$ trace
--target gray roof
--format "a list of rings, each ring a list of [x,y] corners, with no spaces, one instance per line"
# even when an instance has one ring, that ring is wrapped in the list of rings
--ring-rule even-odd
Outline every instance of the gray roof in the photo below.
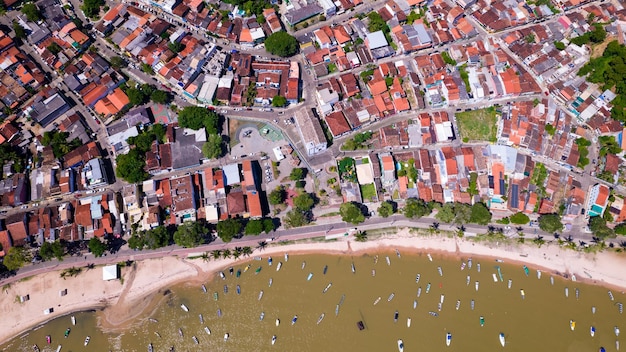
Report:
[[[383,47],[388,45],[388,43],[382,30],[376,32],[370,33],[367,34],[367,38],[369,47],[371,50]]]
[[[200,164],[200,160],[204,158],[202,151],[202,147],[205,141],[196,141],[196,134],[187,134],[183,128],[179,128],[175,130],[175,143],[171,143],[172,157],[172,167],[175,169],[185,168],[198,165]],[[203,127],[202,132],[206,133]]]
[[[222,167],[226,185],[232,185],[237,184],[241,182],[239,168],[238,164],[229,164]]]
[[[31,118],[35,120],[41,125],[45,127],[56,119],[64,113],[69,110],[69,106],[62,96],[58,92],[52,96],[46,99],[33,104],[32,109],[29,114]]]
[[[284,17],[289,24],[294,25],[307,19],[317,15],[321,13],[323,9],[319,5],[315,4],[309,4],[311,5],[304,6],[299,9],[291,11],[284,15]]]

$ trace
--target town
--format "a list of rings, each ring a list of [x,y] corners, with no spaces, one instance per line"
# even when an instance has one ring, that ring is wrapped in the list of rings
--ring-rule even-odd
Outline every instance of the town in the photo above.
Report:
[[[537,0],[518,3],[471,0],[208,1],[188,0],[138,1],[68,0],[27,2],[4,0],[0,22],[0,164],[0,241],[4,272],[13,272],[27,263],[89,253],[97,256],[127,248],[138,250],[174,245],[193,247],[215,241],[229,242],[244,235],[256,236],[313,224],[354,224],[399,213],[412,220],[429,215],[434,229],[441,223],[456,225],[461,236],[467,223],[480,225],[490,232],[503,232],[540,242],[545,234],[584,247],[595,245],[626,246],[617,236],[626,235],[624,172],[626,84],[623,68],[626,57],[626,9],[620,1]]]

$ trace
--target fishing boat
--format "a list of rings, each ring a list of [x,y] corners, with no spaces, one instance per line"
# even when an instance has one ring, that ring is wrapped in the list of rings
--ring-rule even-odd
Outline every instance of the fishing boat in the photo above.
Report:
[[[495,259],[495,261],[499,263],[503,263],[505,261],[501,259]]]
[[[345,294],[342,294],[341,299],[340,297],[339,305],[342,305],[345,299]]]
[[[262,321],[264,320],[265,313],[263,312],[262,311],[259,317],[259,320]]]
[[[438,302],[438,311],[441,311],[442,309],[442,303],[440,302]]]
[[[522,289],[520,289],[520,292],[522,299],[525,299],[525,291]]]
[[[420,277],[421,279],[421,274],[418,273],[416,276],[415,282],[417,283],[415,284],[419,283]]]
[[[227,341],[229,338],[229,333],[225,333],[224,337],[224,341]]]
[[[193,340],[195,344],[199,344],[199,341],[196,336],[192,336],[192,340]]]
[[[417,300],[414,300],[413,305],[413,309],[416,309],[417,305]]]
[[[332,285],[332,282],[330,283],[323,289],[323,293],[326,293]]]
[[[575,296],[578,301],[579,298],[579,290],[577,287],[575,290]]]
[[[277,339],[277,336],[275,335],[273,335],[271,340],[271,344],[274,345]]]
[[[495,273],[492,273],[493,280],[494,282],[498,282],[498,279]]]
[[[273,279],[271,278],[270,278],[268,283],[268,287],[271,287],[273,283]]]
[[[275,321],[275,326],[277,326],[277,328],[280,324],[280,319],[277,318]]]
[[[606,349],[604,347],[600,347],[599,352],[606,352]]]
[[[457,311],[460,309],[461,301],[459,300],[457,300],[455,308]]]
[[[258,274],[262,269],[262,267],[260,266],[255,270],[255,274]]]
[[[204,322],[202,314],[199,314],[199,320],[202,325]]]
[[[263,293],[263,291],[262,289],[259,293],[258,298],[259,301],[262,299],[264,291]]]
[[[502,269],[498,266],[496,266],[497,271],[499,276],[500,281],[503,282],[503,276],[501,270]]]
[[[395,297],[395,293],[391,293],[388,297],[388,302],[389,302]]]
[[[250,269],[251,265],[249,264],[244,268],[243,272],[245,273],[246,272]]]
[[[237,285],[236,288],[236,292],[238,295],[241,294],[241,290],[240,285]]]
[[[619,336],[620,332],[620,330],[618,326],[615,326],[614,328],[614,332],[617,338]]]
[[[431,286],[431,285],[429,282],[426,287],[426,294],[428,294],[430,290]]]
[[[565,292],[564,290],[565,294],[566,299],[569,295],[569,291],[568,287],[565,287]]]
[[[623,314],[623,304],[619,302],[617,304],[618,310],[620,314]]]
[[[87,346],[89,344],[90,340],[90,336],[87,336],[84,341],[84,346]]]
[[[351,269],[352,273],[355,273],[356,272],[354,263],[352,261],[351,265]]]
[[[157,337],[161,338],[161,337],[160,333],[155,331],[156,332],[154,332]]]
[[[216,292],[214,292],[213,297],[216,302],[218,299],[218,293]]]
[[[465,269],[466,265],[466,263],[464,262],[462,262],[461,267],[461,271],[463,271]]]
[[[619,340],[616,340],[615,343],[617,352],[618,350],[619,352],[620,346]]]
[[[374,264],[377,264],[378,260],[378,255],[375,255],[374,260]]]
[[[503,348],[505,345],[505,337],[504,333],[501,332],[499,335],[499,339],[500,343],[502,346]]]
[[[56,348],[56,352],[60,352],[62,347],[62,345],[58,345],[57,350]],[[150,352],[152,352],[151,350]]]
[[[226,285],[224,285],[223,290],[225,294],[228,293],[228,286]]]
[[[510,278],[508,281],[508,289],[511,289],[512,285],[512,281]]]
[[[439,315],[438,313],[433,311],[429,311],[429,314],[434,317],[438,317]]]
[[[446,346],[450,346],[452,337],[451,333],[448,332],[446,335]]]
[[[417,293],[417,294],[418,299],[421,295],[422,289],[423,288],[419,287]]]
[[[571,280],[574,282],[578,281],[577,280],[577,278],[575,274],[572,274],[571,276]]]
[[[615,300],[614,299],[614,297],[611,291],[608,291],[608,294],[611,301]]]
[[[301,266],[301,270],[303,270],[305,268],[306,264],[306,263],[307,262],[303,261]]]
[[[276,271],[279,271],[280,270],[282,266],[282,262],[279,262],[277,266]]]
[[[480,263],[477,263],[477,270],[480,274],[481,271],[481,268]]]
[[[469,286],[471,279],[470,275],[469,274],[466,278],[466,286]]]
[[[381,299],[380,295],[374,302],[373,305],[375,305],[379,303]]]
[[[398,311],[396,310],[394,314],[394,323],[397,323],[399,315]]]
[[[483,327],[485,323],[485,320],[483,316],[480,316],[480,320],[479,320],[480,322],[480,326]]]
[[[225,280],[226,278],[224,273],[222,272],[224,271],[220,271],[219,274],[220,277]]]
[[[208,335],[211,335],[211,330],[207,327],[205,325],[204,330]]]
[[[437,268],[437,269],[440,276],[443,276],[442,269],[439,265]]]
[[[526,276],[530,275],[529,274],[529,270],[527,266],[525,265],[523,265],[523,269]]]
[[[389,256],[386,256],[386,262],[389,267],[390,265],[390,260]]]
[[[148,346],[148,352],[153,352],[153,347],[152,343],[149,343]],[[58,352],[60,349],[59,347]]]
[[[204,293],[207,293],[207,290],[205,285],[203,284],[202,283],[201,288]]]
[[[289,258],[289,256],[287,252],[286,254],[285,252],[284,257],[285,262],[287,262]]]
[[[328,268],[328,267],[326,264],[323,269],[323,275],[326,275]]]
[[[410,328],[411,324],[411,319],[409,316],[407,319],[407,328]]]
[[[473,259],[469,258],[467,263],[468,265],[468,269],[471,269],[472,267],[472,260]]]
[[[594,337],[595,336],[595,332],[596,330],[594,326],[591,326],[590,329],[590,333],[591,337]]]
[[[72,315],[71,318],[72,325],[76,325],[76,319],[74,315]]]
[[[271,266],[272,266],[272,262],[273,262],[271,255],[269,258],[268,256],[268,265]]]
[[[296,315],[294,315],[293,319],[292,317],[291,325],[293,325],[297,322],[298,316]]]
[[[540,279],[541,279],[542,272],[539,270],[537,270],[537,278]]]
[[[592,306],[592,314],[595,314],[596,312],[596,307],[594,306]]]
[[[241,274],[241,270],[239,268],[236,273],[236,277],[239,278]]]
[[[229,273],[232,277],[234,271],[233,267],[231,267],[233,266],[229,267]]]
[[[404,340],[400,339],[398,341],[397,339],[397,344],[399,352],[403,352],[404,350],[404,346],[403,341]]]
[[[474,310],[475,305],[475,301],[472,299],[470,302],[471,311],[472,310]]]
[[[445,299],[445,295],[443,294],[441,294],[440,297],[440,303],[444,304],[443,303]]]
[[[178,331],[179,335],[181,338],[184,337],[183,332],[181,328],[179,328]]]
[[[255,255],[254,260],[259,261],[263,260],[262,259],[262,257],[260,256],[256,256]]]
[[[64,338],[67,338],[69,335],[71,331],[71,329],[69,328],[67,328],[64,334]]]
[[[51,337],[50,335],[46,335],[46,340],[47,344],[51,344]]]
[[[554,277],[552,276],[550,276],[550,281],[551,285],[554,285]]]
[[[396,254],[398,258],[402,258],[401,257],[399,250],[395,249]]]
[[[376,270],[374,269],[372,269],[371,274],[372,272],[372,277],[375,277],[376,275]]]
[[[32,347],[34,352],[40,352],[40,349],[39,348],[35,343]]]
[[[183,311],[188,312],[189,312],[189,311],[188,307],[184,304],[181,304],[180,306]]]
[[[222,317],[222,312],[220,308],[218,308],[217,313],[218,317]]]
[[[337,304],[335,310],[335,315],[338,316],[339,312],[340,306],[341,305]]]
[[[475,290],[478,291],[479,287],[479,283],[477,280],[475,283]]]
[[[325,317],[325,313],[322,313],[319,317],[316,324],[319,325],[324,318]]]
[[[357,327],[359,330],[360,331],[364,330],[365,328],[363,321],[358,321],[357,323]]]
[[[307,277],[307,281],[310,281],[313,276],[313,273],[309,273]]]
[[[570,320],[570,327],[571,331],[574,331],[576,326],[576,322],[574,320]]]
[[[428,253],[427,256],[430,262],[431,261],[432,262],[433,261],[432,257],[430,253]]]

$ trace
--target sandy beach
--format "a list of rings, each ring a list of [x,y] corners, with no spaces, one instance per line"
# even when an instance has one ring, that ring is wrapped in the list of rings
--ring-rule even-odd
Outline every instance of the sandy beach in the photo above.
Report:
[[[103,309],[102,327],[108,329],[116,329],[149,311],[156,295],[160,295],[172,285],[183,282],[190,283],[208,281],[219,269],[233,265],[234,259],[209,260],[181,258],[171,256],[158,259],[149,259],[121,268],[122,280],[102,281],[102,267],[84,271],[75,277],[61,278],[57,271],[35,276],[4,287],[0,300],[0,314],[7,318],[0,320],[0,341],[3,343],[19,334],[47,321],[73,312],[94,309]],[[568,249],[562,249],[556,244],[545,244],[540,248],[533,244],[524,245],[481,242],[474,242],[468,239],[450,238],[444,235],[426,236],[411,234],[407,228],[395,234],[363,242],[356,242],[351,236],[332,242],[315,242],[284,245],[269,245],[263,252],[256,251],[253,256],[267,256],[287,252],[291,254],[301,253],[350,254],[381,252],[396,249],[407,255],[432,253],[433,257],[444,256],[451,258],[484,257],[499,258],[509,263],[514,262],[524,263],[531,267],[552,273],[576,275],[577,281],[605,286],[618,291],[626,291],[626,255],[622,253],[607,252],[596,254],[588,254]],[[29,301],[20,303],[19,297],[29,295]],[[48,307],[55,310],[50,314],[43,314]],[[66,289],[68,294],[61,296],[59,292]],[[236,262],[242,262],[253,258],[240,259]]]

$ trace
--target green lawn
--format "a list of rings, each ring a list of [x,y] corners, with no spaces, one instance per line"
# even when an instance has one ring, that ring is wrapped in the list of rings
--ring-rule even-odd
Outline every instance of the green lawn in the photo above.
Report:
[[[373,183],[371,184],[361,185],[360,188],[361,194],[364,201],[371,201],[372,199],[376,200],[377,199],[375,187]]]
[[[496,127],[497,120],[495,108],[491,107],[485,109],[475,110],[464,112],[456,113],[455,117],[458,127],[460,136],[464,142],[469,141],[485,141],[496,142],[497,125]]]

